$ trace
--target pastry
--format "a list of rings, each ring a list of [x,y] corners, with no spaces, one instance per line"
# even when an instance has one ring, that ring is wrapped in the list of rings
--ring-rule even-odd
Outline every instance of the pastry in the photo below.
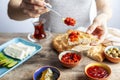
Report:
[[[60,34],[56,36],[53,40],[52,44],[54,49],[58,51],[59,52],[61,52],[67,50],[74,50],[78,51],[87,50],[90,48],[90,43],[95,42],[98,40],[98,39],[91,35],[81,31],[75,30],[68,30],[66,33]]]
[[[87,52],[87,56],[97,61],[102,62],[103,61],[105,57],[104,56],[104,51],[105,47],[101,44],[100,45],[94,46],[91,47]]]

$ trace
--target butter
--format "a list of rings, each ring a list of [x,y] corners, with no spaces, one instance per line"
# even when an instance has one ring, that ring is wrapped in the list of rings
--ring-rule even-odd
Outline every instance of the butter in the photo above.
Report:
[[[46,70],[42,72],[42,76],[41,76],[40,80],[53,80],[53,73],[51,69],[49,68],[47,69]]]

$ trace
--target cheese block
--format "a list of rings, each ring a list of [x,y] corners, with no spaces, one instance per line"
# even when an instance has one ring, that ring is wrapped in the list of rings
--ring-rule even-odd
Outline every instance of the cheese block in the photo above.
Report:
[[[35,49],[35,47],[26,45],[20,42],[20,43],[13,44],[9,45],[4,49],[4,53],[9,56],[15,58],[22,60],[23,59],[27,56],[31,54]]]
[[[26,53],[25,55],[27,56],[30,55],[34,50],[35,52],[35,47],[26,45],[20,42],[15,45],[20,46],[18,47],[22,49],[27,52]]]

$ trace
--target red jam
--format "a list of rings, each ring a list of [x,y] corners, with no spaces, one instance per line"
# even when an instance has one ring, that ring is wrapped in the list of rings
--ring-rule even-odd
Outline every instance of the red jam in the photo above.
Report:
[[[102,67],[98,66],[91,66],[93,67],[89,67],[87,70],[88,75],[89,75],[94,78],[105,78],[109,75],[107,71],[107,70]]]
[[[34,33],[33,37],[34,35],[34,38],[38,39],[42,39],[46,37],[45,30],[44,32],[44,27],[43,23],[39,23],[39,24],[34,26],[35,30]]]
[[[79,38],[78,38],[80,34],[77,32],[72,32],[69,34],[69,38],[71,42],[78,41]]]
[[[66,19],[64,21],[65,24],[69,26],[74,26],[76,24],[76,20],[70,17],[66,17]]]
[[[81,56],[75,53],[66,53],[66,54],[62,56],[61,61],[68,64],[72,64],[78,62],[81,58]]]
[[[102,37],[100,36],[103,35],[104,31],[103,33],[104,30],[100,27],[97,27],[92,34],[98,37],[98,38]]]

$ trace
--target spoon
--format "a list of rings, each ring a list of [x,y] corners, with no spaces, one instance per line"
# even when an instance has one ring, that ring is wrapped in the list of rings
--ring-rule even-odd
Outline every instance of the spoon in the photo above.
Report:
[[[49,9],[57,15],[61,17],[65,24],[69,26],[74,26],[74,25],[76,22],[76,20],[70,17],[65,17],[67,18],[62,17],[62,15],[58,12],[54,10],[50,4],[46,3],[45,6],[45,7]]]
[[[64,19],[61,14],[53,9],[51,5],[46,3],[45,6],[47,8],[53,12],[57,15],[61,17],[63,18],[61,19]]]

